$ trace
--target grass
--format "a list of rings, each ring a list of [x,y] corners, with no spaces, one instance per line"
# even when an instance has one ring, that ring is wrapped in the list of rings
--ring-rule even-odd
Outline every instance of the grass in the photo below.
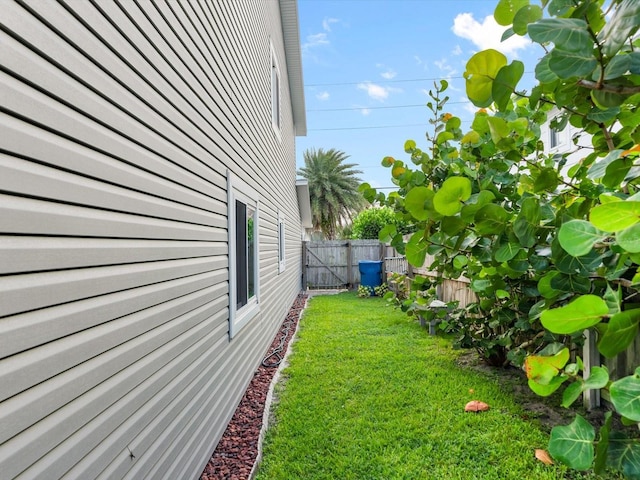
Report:
[[[521,419],[522,409],[511,396],[510,387],[498,383],[494,377],[456,364],[457,351],[452,350],[449,341],[439,337],[431,337],[419,326],[378,298],[359,299],[352,293],[312,298],[301,320],[299,334],[281,384],[276,389],[279,400],[274,409],[275,420],[266,436],[263,460],[257,475],[258,480],[324,479],[329,480],[452,479],[503,480],[583,478],[558,466],[547,466],[534,459],[534,448],[546,448],[548,438],[537,423]],[[477,414],[464,412],[464,405],[471,399],[485,400],[491,407],[490,411]]]

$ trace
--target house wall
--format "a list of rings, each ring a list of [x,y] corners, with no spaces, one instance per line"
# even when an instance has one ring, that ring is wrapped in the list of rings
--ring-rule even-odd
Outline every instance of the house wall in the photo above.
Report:
[[[551,147],[551,133],[550,121],[560,114],[559,110],[555,108],[547,113],[548,121],[541,125],[540,132],[542,141],[544,145],[546,154],[567,154],[567,160],[562,172],[566,175],[570,167],[578,163],[591,152],[591,136],[568,123],[564,130],[556,132],[557,145]]]
[[[22,478],[185,479],[199,476],[300,286],[301,228],[295,190],[294,132],[279,4],[274,1],[174,2],[5,0],[0,9],[0,259],[0,479]],[[228,319],[227,169],[243,179],[260,194],[260,314],[230,341]],[[281,67],[282,131],[278,136],[271,125],[271,44]],[[286,269],[278,274],[277,228],[278,208],[286,217]]]

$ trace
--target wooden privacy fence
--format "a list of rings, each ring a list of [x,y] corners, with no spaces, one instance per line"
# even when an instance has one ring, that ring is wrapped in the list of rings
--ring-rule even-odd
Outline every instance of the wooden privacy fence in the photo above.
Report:
[[[458,301],[460,307],[465,307],[469,304],[477,301],[476,294],[469,288],[470,280],[465,277],[460,277],[457,279],[443,279],[437,290],[437,298],[443,302]],[[387,273],[398,273],[407,275],[410,278],[417,274],[424,276],[437,277],[437,273],[429,270],[429,267],[434,259],[432,256],[427,255],[424,266],[420,268],[415,268],[408,264],[406,257],[400,256],[396,253],[392,251],[390,256],[384,257],[384,271]]]
[[[353,288],[360,283],[359,261],[364,260],[382,261],[386,247],[377,240],[342,240],[338,241],[303,242],[303,286],[312,289],[332,289]]]

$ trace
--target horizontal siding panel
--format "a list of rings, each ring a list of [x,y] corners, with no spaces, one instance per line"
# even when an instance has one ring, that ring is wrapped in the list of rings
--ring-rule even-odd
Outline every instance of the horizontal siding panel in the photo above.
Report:
[[[158,174],[162,173],[161,165],[154,165],[149,162],[144,162],[144,155],[137,155],[128,159],[139,164],[139,168],[72,141],[8,115],[0,112],[0,129],[3,133],[3,148],[19,156],[31,159],[63,169],[70,170],[86,176],[116,185],[120,185],[134,191],[146,193],[220,214],[226,213],[226,191],[212,185],[205,188],[208,195],[200,193],[143,169],[157,167]],[[177,178],[184,177],[184,172],[175,172]],[[189,183],[189,176],[185,182]]]
[[[226,222],[220,221],[216,227],[210,227],[108,211],[54,203],[41,200],[4,195],[0,194],[0,234],[51,235],[55,236],[64,235],[102,237],[159,239],[215,241],[223,241],[227,240]]]
[[[201,323],[210,323],[217,318],[218,324],[209,325],[214,330],[221,328],[226,332],[226,326],[224,321],[226,298],[220,294],[221,287],[210,288],[211,298],[209,304],[179,317],[144,335],[136,338],[84,363],[78,367],[68,370],[17,395],[4,402],[0,415],[0,443],[8,440],[22,431],[26,431],[31,424],[41,420],[123,370],[168,344],[191,328]],[[171,354],[161,359],[165,362],[171,361]],[[127,382],[128,388],[134,388]],[[214,317],[211,312],[217,312]],[[226,339],[226,333],[221,333]]]
[[[205,242],[115,239],[58,237],[0,236],[0,275],[31,272],[124,264],[223,255],[227,254],[227,244],[220,242]]]
[[[167,0],[155,2],[84,2],[9,1],[0,11],[0,105],[0,136],[3,144],[0,162],[0,478],[167,478],[197,478],[300,287],[300,231],[295,183],[295,153],[279,3],[251,1],[178,3]],[[228,337],[227,168],[239,176],[260,193],[260,314],[231,342]],[[282,133],[278,136],[271,126],[270,45],[276,50],[282,82]],[[286,271],[277,274],[277,212],[286,214]]]
[[[147,452],[150,446],[176,417],[180,416],[187,404],[206,383],[215,382],[222,389],[222,367],[228,365],[229,359],[220,353],[228,341],[226,337],[216,337],[214,345],[208,340],[205,351],[195,350],[196,355],[190,353],[189,357],[192,361],[179,376],[177,376],[168,384],[166,389],[151,398],[144,409],[139,409],[109,434],[105,441],[98,445],[67,473],[65,478],[122,478],[143,455],[136,455],[136,459],[131,459],[128,448],[133,452]],[[89,424],[89,428],[95,427]]]
[[[107,379],[72,402],[57,410],[36,424],[0,446],[0,463],[3,473],[12,478],[21,473],[32,464],[119,400],[130,393],[149,378],[155,375],[153,382],[138,390],[126,409],[115,408],[110,411],[108,416],[112,419],[114,428],[163,388],[168,381],[193,362],[194,358],[185,359],[184,351],[200,347],[205,350],[205,346],[209,341],[209,347],[225,334],[224,328],[213,329],[214,325],[220,325],[212,315],[223,315],[224,311],[215,314],[212,306],[205,306],[174,321],[175,325],[166,325],[161,328],[168,330],[172,327],[184,328],[180,323],[192,324],[190,329],[178,336],[168,335],[171,340],[127,368]],[[61,461],[67,464],[68,468],[79,460],[53,455],[45,457],[46,462]],[[24,473],[23,478],[39,478],[31,473]],[[182,354],[182,361],[174,360]],[[87,369],[84,364],[76,369]],[[135,340],[122,347],[129,347]],[[142,345],[145,338],[140,338]]]
[[[227,270],[225,269],[181,278],[134,289],[123,291],[17,315],[6,317],[0,320],[0,358],[8,356],[92,327],[129,314],[149,308],[175,298],[215,285],[214,291],[222,295],[228,293],[227,282]]]
[[[221,226],[226,220],[223,216],[190,207],[111,185],[56,169],[14,158],[0,153],[0,168],[4,174],[0,178],[0,190],[7,192],[61,202],[164,219],[174,220],[208,226]]]
[[[179,65],[184,62],[184,55],[176,55],[174,50],[178,40],[168,43],[149,22],[148,13],[153,7],[143,14],[135,3],[125,3],[119,6],[111,3],[102,3],[96,6],[118,29],[105,22],[92,4],[75,2],[69,5],[77,15],[88,21],[95,20],[91,23],[102,38],[120,58],[116,59],[111,52],[96,56],[96,49],[89,50],[94,61],[111,71],[121,72],[117,79],[128,87],[133,87],[146,103],[150,105],[195,143],[217,158],[232,139],[219,133],[230,119],[218,117],[219,100],[212,98],[212,93],[218,85],[201,86],[202,76],[193,74],[194,70],[180,70]],[[207,162],[215,169],[221,169],[221,164],[212,163],[208,158]],[[144,36],[139,32],[140,24],[144,25]],[[165,133],[168,138],[175,139],[175,134]],[[124,101],[122,109],[130,104]],[[139,115],[141,119],[146,121],[146,117]],[[127,15],[120,9],[127,9]],[[115,95],[111,93],[110,98],[115,99]]]
[[[69,14],[56,3],[39,1],[32,4],[34,8],[47,11],[48,19],[59,24],[65,36],[82,34],[82,46],[92,45],[91,54],[100,56],[94,63],[72,47],[63,39],[31,17],[20,17],[22,41],[29,43],[40,53],[59,65],[49,78],[39,79],[38,83],[46,90],[106,125],[152,150],[159,152],[175,163],[220,186],[224,186],[224,179],[197,159],[203,154],[215,165],[212,153],[193,143],[183,139],[184,135],[156,113],[138,97],[152,91],[149,85],[142,82],[138,77],[128,76],[128,66],[119,61],[107,68],[116,57],[81,26],[65,18]],[[7,59],[10,71],[27,78],[35,78],[31,72],[23,72],[24,68],[31,68],[33,53],[25,55],[23,61]],[[12,31],[15,26],[15,15],[9,14],[5,26]],[[89,144],[104,145],[103,150],[110,151],[109,146],[101,141],[103,134]],[[90,92],[86,86],[108,95],[109,101]],[[83,85],[68,75],[72,73],[76,76],[79,71]],[[33,25],[32,29],[25,29],[25,22]],[[156,97],[154,107],[163,103]],[[120,72],[116,77],[111,77],[110,72]],[[131,111],[135,119],[122,111]],[[123,75],[127,83],[119,83]],[[215,170],[222,170],[220,163]],[[63,72],[60,67],[64,68],[68,73]],[[136,118],[142,118],[143,123]]]
[[[213,259],[207,257],[181,260],[171,260],[130,265],[61,271],[0,277],[0,316],[9,315],[105,294],[151,284],[156,284],[173,279],[192,275],[227,267],[227,258],[226,256]]]
[[[139,411],[140,407],[153,403],[157,396],[164,397],[164,401],[169,401],[182,393],[175,379],[210,351],[214,351],[224,343],[219,340],[219,330],[206,334],[182,353],[134,388],[67,438],[65,442],[57,446],[46,456],[16,478],[25,480],[33,478],[40,478],[50,475],[54,478],[82,478],[67,473],[70,465],[78,464],[103,438],[108,438],[116,428],[133,412]],[[88,478],[94,478],[98,472],[92,472]],[[152,413],[160,414],[161,410],[151,410]],[[130,463],[132,458],[128,457]]]
[[[138,165],[159,175],[205,194],[215,185],[221,188],[225,185],[223,174],[206,169],[207,178],[203,179],[178,166],[189,162],[189,156],[182,151],[176,153],[173,159],[169,159],[161,145],[157,145],[161,138],[151,145],[143,147],[70,108],[60,103],[52,102],[50,97],[20,82],[4,72],[0,72],[0,83],[4,86],[0,91],[0,100],[4,108],[29,118],[31,122],[62,136],[73,139],[77,142],[109,155]],[[114,109],[110,104],[104,104],[103,109]],[[0,41],[3,35],[0,31]],[[156,152],[162,151],[162,156]]]
[[[212,396],[208,392],[207,388],[202,389],[191,404],[191,409],[186,409],[183,415],[182,422],[175,422],[175,429],[179,431],[179,435],[174,438],[166,452],[160,456],[156,456],[157,462],[154,468],[145,476],[145,480],[153,480],[159,478],[169,480],[188,477],[194,466],[194,455],[202,455],[202,439],[212,422],[216,417],[216,413],[222,410],[229,411],[229,419],[234,412],[237,402],[227,402],[231,398],[241,398],[245,391],[251,379],[256,367],[256,362],[247,362],[240,372],[234,372],[224,380],[228,390],[234,394],[222,396],[222,405],[210,405]],[[259,344],[264,343],[260,336],[256,335],[253,339],[253,345],[247,345],[247,351],[251,352],[250,357],[262,357],[262,350]],[[135,480],[135,476],[128,476],[131,480]]]
[[[193,441],[201,442],[202,435],[198,435],[194,429],[198,427],[206,428],[211,423],[206,421],[217,417],[219,423],[221,412],[226,412],[225,425],[231,417],[239,400],[234,384],[239,381],[243,383],[243,392],[251,378],[247,374],[247,366],[253,372],[253,362],[245,362],[234,369],[234,357],[228,357],[220,367],[213,378],[208,378],[206,385],[193,389],[189,403],[171,423],[164,430],[161,435],[157,436],[146,450],[148,454],[130,469],[123,478],[132,480],[145,479],[169,479],[182,478],[171,471],[176,466],[182,467],[183,463],[176,460],[184,456],[184,450],[193,451],[188,444]]]
[[[61,372],[69,369],[142,334],[176,318],[209,302],[210,290],[205,289],[178,298],[130,316],[124,317],[72,335],[59,340],[5,359],[0,376],[0,401],[10,397]]]

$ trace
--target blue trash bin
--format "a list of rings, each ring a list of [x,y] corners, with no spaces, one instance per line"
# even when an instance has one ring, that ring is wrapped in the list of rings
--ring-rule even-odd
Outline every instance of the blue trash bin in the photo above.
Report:
[[[382,266],[383,262],[381,261],[361,260],[363,261],[359,261],[359,270],[361,277],[361,282],[360,282],[362,286],[371,287],[372,293],[374,288],[381,285],[381,278]]]

